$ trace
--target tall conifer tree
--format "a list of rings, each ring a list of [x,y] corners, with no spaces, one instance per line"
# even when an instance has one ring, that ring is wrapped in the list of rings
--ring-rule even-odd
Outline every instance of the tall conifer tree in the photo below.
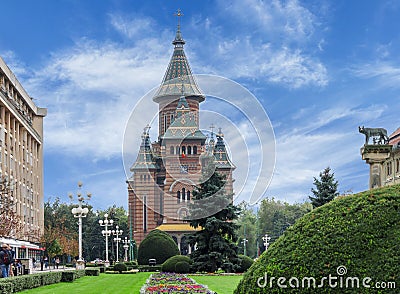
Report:
[[[214,164],[211,161],[203,171],[203,180],[197,189],[193,191],[193,198],[194,202],[189,205],[189,220],[190,226],[201,229],[189,236],[189,242],[192,246],[196,244],[196,249],[192,252],[191,257],[193,261],[193,266],[196,271],[214,272],[221,268],[228,272],[236,270],[238,266],[239,260],[237,256],[237,247],[236,245],[237,237],[236,233],[237,225],[232,221],[238,218],[239,212],[239,208],[232,203],[233,195],[227,194],[224,188],[225,182],[224,176],[216,173]]]
[[[314,178],[314,182],[315,188],[310,189],[314,196],[308,196],[314,208],[321,206],[331,201],[340,194],[337,191],[338,186],[338,182],[335,180],[334,173],[331,173],[330,167],[326,167],[319,175],[320,179]]]

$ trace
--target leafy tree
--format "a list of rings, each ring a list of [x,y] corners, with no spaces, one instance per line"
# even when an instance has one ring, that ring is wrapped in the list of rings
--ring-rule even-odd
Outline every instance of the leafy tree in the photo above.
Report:
[[[331,173],[330,167],[326,167],[319,175],[320,179],[314,178],[314,182],[315,188],[310,189],[314,196],[308,196],[314,208],[321,206],[331,201],[340,194],[337,191],[338,186],[338,182],[334,179],[334,173]]]
[[[257,216],[258,216],[258,230],[259,234],[257,237],[260,252],[265,250],[264,242],[261,238],[267,233],[271,238],[270,243],[274,242],[277,239],[284,233],[286,229],[295,223],[298,219],[311,210],[311,203],[292,204],[272,198],[266,198],[262,200],[259,208]]]
[[[8,237],[21,238],[24,227],[23,220],[21,216],[17,214],[16,210],[16,206],[17,202],[15,197],[13,197],[13,192],[12,185],[6,177],[1,177],[0,180],[0,232],[0,236],[4,237]],[[35,232],[36,234],[39,232]]]
[[[216,272],[220,267],[226,271],[232,271],[237,268],[239,261],[237,257],[237,248],[236,244],[237,238],[236,231],[238,226],[233,221],[238,218],[239,208],[232,203],[232,194],[227,194],[224,188],[225,180],[223,176],[214,171],[214,164],[210,163],[204,168],[202,177],[204,181],[193,192],[193,198],[194,202],[188,205],[189,209],[190,225],[195,228],[201,228],[201,230],[197,231],[189,236],[188,240],[192,246],[196,244],[196,249],[192,252],[191,257],[193,261],[193,268],[198,271]],[[210,216],[210,212],[215,212],[211,215]]]
[[[243,202],[238,205],[241,208],[241,212],[236,222],[238,226],[237,232],[238,240],[237,245],[238,243],[238,252],[244,255],[244,239],[247,239],[246,246],[246,256],[251,256],[249,257],[255,258],[257,255],[257,215],[249,205],[248,203]]]

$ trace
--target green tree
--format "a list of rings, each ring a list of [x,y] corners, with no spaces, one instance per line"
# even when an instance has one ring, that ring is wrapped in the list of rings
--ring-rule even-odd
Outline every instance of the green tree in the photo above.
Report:
[[[272,198],[266,198],[261,201],[260,207],[258,211],[258,233],[259,231],[258,240],[259,248],[260,252],[265,250],[264,242],[261,238],[267,233],[271,238],[270,243],[274,242],[277,239],[283,234],[288,227],[292,225],[301,217],[312,209],[312,205],[309,203],[298,203],[292,204]]]
[[[331,173],[330,167],[326,167],[319,175],[319,179],[314,177],[314,182],[315,188],[310,189],[314,196],[308,196],[314,208],[321,206],[331,201],[340,194],[337,191],[338,186],[338,182],[335,180],[334,173]]]
[[[203,171],[203,182],[193,192],[193,203],[189,204],[189,211],[190,225],[195,228],[202,228],[188,237],[189,242],[192,246],[196,244],[196,249],[192,252],[191,257],[193,261],[193,268],[198,271],[216,272],[220,267],[226,271],[232,271],[237,268],[239,261],[237,255],[237,248],[236,244],[237,239],[236,232],[238,226],[232,221],[238,218],[239,208],[232,203],[233,194],[227,194],[224,188],[225,182],[224,177],[216,172],[213,163],[209,163]],[[210,215],[210,211],[215,213]]]
[[[257,256],[257,215],[249,205],[247,202],[243,202],[238,205],[240,208],[241,212],[236,222],[238,226],[237,232],[238,240],[237,245],[238,243],[238,253],[254,258]],[[246,246],[246,255],[244,252],[244,239],[247,239]]]

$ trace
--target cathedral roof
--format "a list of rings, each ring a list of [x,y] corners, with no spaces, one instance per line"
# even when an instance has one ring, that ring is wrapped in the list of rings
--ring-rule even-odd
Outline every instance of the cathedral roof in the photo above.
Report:
[[[142,135],[142,141],[136,161],[130,169],[132,171],[143,169],[147,170],[152,169],[157,169],[158,167],[154,156],[152,152],[151,147],[149,132],[149,127],[146,127]]]
[[[394,131],[389,137],[389,144],[394,145],[398,144],[400,141],[400,127]]]
[[[217,142],[215,145],[213,152],[215,160],[216,166],[218,168],[236,168],[234,164],[231,161],[228,155],[221,130],[220,131],[218,135],[217,133]]]
[[[206,140],[206,137],[198,128],[196,113],[190,110],[189,106],[185,97],[182,95],[179,100],[177,105],[175,118],[164,134],[162,138],[165,139],[197,139]]]
[[[161,85],[153,98],[154,102],[160,102],[164,98],[170,96],[179,97],[183,91],[186,97],[191,96],[195,96],[200,102],[204,101],[205,97],[202,93],[192,74],[190,66],[185,54],[183,46],[184,46],[185,42],[182,37],[179,23],[174,41],[172,43],[174,46],[174,51],[168,66]]]

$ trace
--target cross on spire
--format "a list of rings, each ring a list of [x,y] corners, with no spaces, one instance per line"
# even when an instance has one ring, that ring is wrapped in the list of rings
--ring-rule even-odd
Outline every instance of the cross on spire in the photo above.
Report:
[[[174,13],[174,17],[175,15],[178,19],[178,28],[180,28],[180,18],[184,15],[178,7],[178,9],[176,13]]]
[[[214,127],[215,128],[214,124],[211,124],[210,128],[211,130],[212,136],[214,134],[213,131]]]

